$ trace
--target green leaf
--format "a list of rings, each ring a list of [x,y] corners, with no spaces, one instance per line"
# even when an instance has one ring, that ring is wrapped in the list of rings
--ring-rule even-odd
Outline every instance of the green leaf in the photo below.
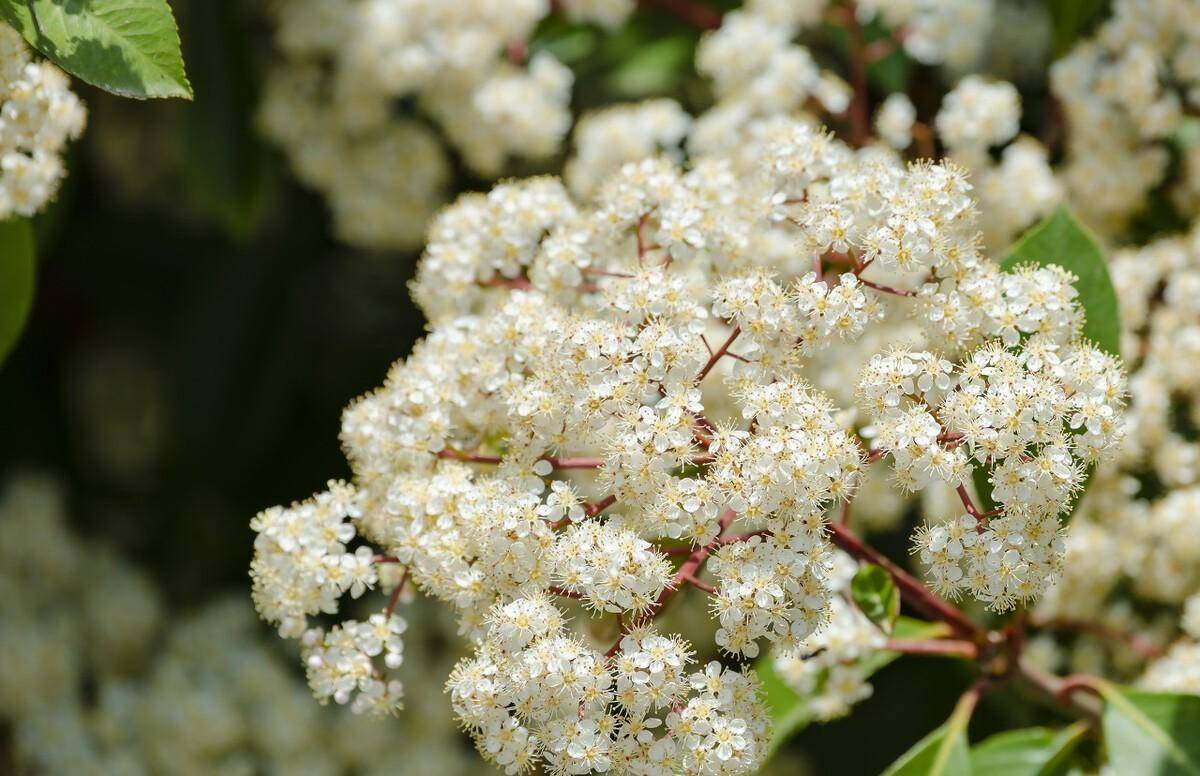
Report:
[[[20,335],[31,307],[35,283],[35,259],[33,235],[29,221],[25,219],[13,219],[0,222],[0,364],[4,361]]]
[[[883,776],[965,776],[972,773],[966,737],[962,730],[951,730],[946,723],[932,731],[910,748],[884,772]]]
[[[1078,722],[1061,730],[1036,727],[1009,731],[994,735],[972,748],[970,755],[973,776],[1057,776],[1066,769],[1068,759],[1089,728],[1086,722]]]
[[[763,701],[773,724],[772,735],[767,747],[766,757],[773,755],[787,740],[810,724],[814,718],[808,703],[793,691],[776,671],[772,657],[768,654],[755,662],[755,671],[764,691]]]
[[[23,35],[30,44],[65,70],[86,82],[117,95],[136,98],[180,97],[191,100],[192,92],[185,73],[177,27],[167,0],[0,0],[0,15]]]
[[[1108,4],[1107,0],[1051,0],[1046,3],[1053,25],[1053,51],[1056,57],[1067,52],[1075,41],[1083,35],[1100,17]]]
[[[787,740],[810,724],[814,718],[807,698],[797,695],[775,670],[773,658],[768,654],[755,662],[755,672],[763,687],[765,705],[773,724],[772,736],[767,747],[766,758],[772,756]],[[927,639],[946,635],[946,626],[941,623],[932,623],[900,616],[894,624],[893,637],[907,639]],[[870,676],[900,657],[900,653],[878,649],[858,663],[865,676]]]
[[[949,719],[915,744],[887,769],[882,776],[970,776],[972,769],[969,747],[966,731],[975,705],[975,699],[964,696],[956,706]]]
[[[864,564],[857,571],[851,581],[851,595],[862,614],[889,634],[899,614],[900,600],[899,593],[895,586],[889,573],[880,566],[873,564]]]
[[[1117,297],[1109,275],[1105,257],[1092,235],[1060,205],[1051,215],[1025,233],[1011,249],[1000,264],[1001,270],[1010,271],[1020,265],[1033,264],[1044,266],[1059,265],[1079,278],[1075,285],[1078,295],[1077,299],[1086,316],[1082,335],[1108,354],[1119,357],[1121,333]]]
[[[988,512],[993,510],[998,506],[992,497],[992,485],[989,478],[990,476],[987,470],[982,467],[977,467],[973,470],[972,475],[975,493],[975,504],[981,511]]]
[[[1051,215],[1029,230],[1014,244],[1000,264],[1002,270],[1011,271],[1020,266],[1032,264],[1043,266],[1057,265],[1076,275],[1077,301],[1084,311],[1085,319],[1082,334],[1098,348],[1119,358],[1121,334],[1118,303],[1103,253],[1090,233],[1060,205]],[[987,472],[977,467],[972,474],[979,506],[986,511],[996,508]],[[1089,469],[1084,481],[1064,519],[1069,519],[1090,482],[1093,470]]]
[[[1200,776],[1200,696],[1192,695],[1146,692],[1099,681],[1096,685],[1105,701],[1101,720],[1108,757],[1114,773],[1144,776]]]
[[[695,42],[692,35],[675,35],[648,43],[638,49],[609,76],[609,87],[619,94],[628,97],[640,97],[668,92],[675,86],[691,65]]]
[[[1183,116],[1180,119],[1176,129],[1173,135],[1173,139],[1182,149],[1187,149],[1195,145],[1200,142],[1200,118],[1192,116]]]

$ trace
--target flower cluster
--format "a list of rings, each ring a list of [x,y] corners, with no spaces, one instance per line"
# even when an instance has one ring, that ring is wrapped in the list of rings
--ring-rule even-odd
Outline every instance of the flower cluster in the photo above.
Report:
[[[403,663],[403,643],[400,638],[407,626],[405,619],[393,614],[373,614],[367,622],[348,621],[334,626],[327,633],[317,627],[308,631],[303,636],[304,651],[303,658],[307,670],[309,683],[319,701],[325,702],[332,697],[339,705],[352,701],[351,708],[357,713],[369,712],[382,715],[401,708],[402,686],[398,680],[381,679],[374,659],[382,655],[387,669],[397,669]]]
[[[802,108],[830,116],[844,115],[851,104],[852,88],[834,72],[820,69],[809,49],[795,41],[827,19],[837,20],[848,14],[855,25],[880,21],[910,56],[926,64],[944,64],[957,72],[979,60],[993,17],[992,1],[970,0],[904,3],[858,2],[852,14],[843,6],[823,0],[754,0],[725,16],[719,29],[706,35],[696,53],[696,69],[712,79],[717,103],[698,119],[689,144],[694,151],[711,151],[727,147],[736,134],[758,119],[792,114]],[[903,109],[894,101],[885,121],[898,130],[884,135],[899,144],[904,116],[893,113]]]
[[[1119,442],[1122,427],[1120,415],[1124,402],[1124,377],[1117,360],[1089,345],[1058,346],[1045,331],[1033,335],[1014,351],[994,342],[976,351],[946,382],[954,384],[936,406],[925,396],[905,392],[903,404],[878,416],[879,444],[895,459],[897,480],[906,487],[921,487],[931,479],[961,483],[970,456],[978,466],[989,466],[993,497],[1003,513],[987,520],[967,501],[968,513],[948,523],[928,526],[915,538],[916,548],[929,568],[936,589],[953,594],[964,587],[996,609],[1005,609],[1038,596],[1054,579],[1064,550],[1059,535],[1058,514],[1065,512],[1084,479],[1086,465],[1096,462]],[[867,390],[879,391],[880,383],[898,379],[909,369],[875,370],[868,377]],[[922,380],[933,388],[933,379],[921,374],[914,386],[920,392]],[[956,447],[947,454],[938,440],[952,440]]]
[[[285,150],[298,176],[328,197],[339,234],[348,241],[376,249],[419,246],[427,220],[442,203],[451,170],[444,139],[474,172],[485,176],[498,176],[509,157],[545,158],[556,153],[572,122],[569,104],[573,75],[547,52],[528,57],[524,47],[537,24],[552,11],[548,0],[497,3],[475,0],[306,0],[272,4],[279,58],[266,85],[259,121],[265,133]],[[633,8],[630,0],[567,0],[559,4],[570,18],[611,26],[620,23]],[[417,114],[395,115],[394,106],[403,99],[438,126],[436,135]]]
[[[602,183],[624,164],[664,153],[678,158],[681,144],[691,129],[692,119],[676,101],[668,99],[655,99],[634,103],[617,105],[589,112],[580,117],[573,133],[574,154],[564,168],[564,177],[575,197],[586,198],[594,194]]]
[[[21,473],[7,481],[0,496],[0,646],[7,656],[0,664],[0,723],[6,728],[6,762],[18,773],[86,774],[159,773],[171,776],[200,773],[308,772],[330,774],[353,771],[374,776],[407,771],[466,774],[491,772],[477,758],[464,756],[459,733],[440,693],[441,677],[428,673],[431,665],[448,672],[452,661],[434,645],[446,635],[430,607],[415,605],[406,609],[423,634],[411,644],[424,669],[407,677],[418,689],[398,732],[395,719],[385,722],[318,705],[296,684],[294,664],[266,639],[244,595],[216,597],[198,609],[183,614],[164,607],[162,594],[149,578],[108,547],[74,533],[68,526],[64,493],[51,478]],[[395,747],[396,734],[429,744],[416,749]]]
[[[650,627],[637,627],[620,638],[615,655],[601,655],[565,631],[563,614],[545,596],[535,595],[497,606],[488,617],[488,632],[473,657],[460,661],[446,683],[454,709],[485,758],[513,773],[525,772],[542,760],[556,773],[579,774],[601,771],[665,774],[683,772],[702,774],[743,773],[759,760],[766,726],[756,702],[754,681],[749,675],[724,669],[714,662],[703,672],[687,674],[693,653],[689,645],[678,637],[665,637]]]
[[[54,197],[66,173],[62,158],[65,145],[82,134],[86,120],[86,111],[81,100],[71,91],[67,76],[53,64],[36,59],[18,32],[6,25],[0,25],[0,221],[15,216],[32,216]]]
[[[751,676],[716,665],[687,677],[692,648],[653,622],[686,587],[708,594],[720,650],[738,659],[756,656],[764,639],[796,652],[857,626],[834,593],[842,587],[825,520],[864,487],[869,463],[888,458],[901,493],[936,483],[961,496],[969,517],[947,538],[939,526],[918,533],[938,584],[952,593],[965,587],[998,609],[1033,598],[1052,580],[1063,551],[1056,524],[1090,464],[1108,456],[1120,438],[1124,385],[1120,363],[1079,338],[1083,319],[1069,273],[1050,265],[1004,272],[982,251],[970,183],[954,164],[904,163],[881,147],[852,148],[800,118],[754,120],[727,150],[693,154],[686,170],[667,157],[624,163],[581,203],[554,177],[531,178],[465,196],[435,219],[411,292],[430,322],[430,333],[378,388],[346,409],[341,436],[355,480],[289,509],[270,509],[256,518],[255,600],[261,614],[289,637],[305,633],[310,617],[337,612],[338,596],[377,584],[368,566],[389,570],[454,608],[475,651],[456,668],[448,684],[453,706],[485,758],[516,773],[543,763],[557,773],[746,773],[762,757],[765,726]],[[310,675],[317,695],[372,710],[394,710],[399,692],[372,658],[393,656],[393,604],[375,618],[307,632]],[[862,426],[844,384],[825,392],[809,380],[835,361],[862,366],[858,395],[870,423]],[[989,470],[999,510],[977,511],[964,487],[974,466]],[[865,692],[845,671],[828,676],[828,716]],[[568,627],[571,616],[598,621],[587,631]]]
[[[981,226],[986,245],[998,249],[1008,245],[1020,231],[1051,211],[1064,197],[1063,186],[1050,166],[1048,149],[1038,140],[1026,135],[1018,136],[1021,109],[1019,93],[1011,83],[989,80],[977,75],[967,75],[946,94],[934,121],[937,136],[953,159],[969,170],[980,200]],[[893,133],[900,133],[902,116],[890,119]],[[990,149],[1003,145],[998,159],[994,159]],[[886,102],[877,117],[877,123],[888,117],[884,113]]]
[[[1092,39],[1083,41],[1051,68],[1051,87],[1056,98],[1062,103],[1070,130],[1066,137],[1067,159],[1062,175],[1073,203],[1097,229],[1107,233],[1116,231],[1143,206],[1146,194],[1164,179],[1171,155],[1164,143],[1176,132],[1188,111],[1195,109],[1200,87],[1200,9],[1187,0],[1116,0],[1111,14]],[[1200,190],[1200,180],[1189,174],[1182,193],[1192,202]],[[1196,168],[1200,147],[1191,146],[1185,167]]]

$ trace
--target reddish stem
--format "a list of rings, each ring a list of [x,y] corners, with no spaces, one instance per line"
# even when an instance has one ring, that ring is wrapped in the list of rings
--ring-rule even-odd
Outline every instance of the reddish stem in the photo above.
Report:
[[[554,595],[567,598],[578,599],[582,598],[581,594],[556,586],[551,585],[547,587],[547,590]]]
[[[965,484],[961,483],[956,487],[956,491],[966,511],[969,515],[977,520],[981,520],[983,516],[974,503],[966,489]]]
[[[736,517],[736,513],[731,509],[726,509],[719,518],[717,538],[712,542],[693,551],[677,572],[671,583],[667,585],[652,606],[635,620],[635,625],[643,624],[657,615],[681,587],[683,582],[689,577],[694,577],[699,568],[703,565],[712,551],[720,546],[720,537]]]
[[[1076,691],[1085,690],[1097,695],[1101,694],[1098,678],[1087,674],[1072,674],[1059,680],[1057,685],[1056,694],[1060,701],[1067,701]]]
[[[1076,688],[1065,680],[1045,672],[1031,664],[1025,659],[1019,657],[1015,667],[1014,676],[1018,684],[1050,704],[1059,706],[1076,715],[1092,721],[1098,718],[1100,711],[1100,705],[1095,698],[1087,696],[1080,697],[1072,691]],[[1080,686],[1077,678],[1075,685]]]
[[[1160,647],[1138,634],[1109,626],[1103,623],[1070,617],[1047,617],[1034,615],[1030,617],[1030,623],[1033,627],[1076,631],[1096,636],[1105,640],[1123,643],[1147,660],[1157,659],[1165,653]]]
[[[526,41],[521,40],[511,41],[507,44],[506,51],[507,58],[511,64],[518,66],[522,65],[528,60],[528,46]]]
[[[915,297],[918,295],[916,291],[901,289],[895,287],[877,283],[864,278],[859,275],[858,278],[859,282],[868,287],[884,293],[905,297]]]
[[[406,567],[402,573],[401,578],[396,587],[392,593],[385,611],[385,615],[390,618],[394,612],[399,601],[399,599],[407,581],[410,570]]]
[[[898,42],[894,38],[888,37],[886,38],[881,38],[865,45],[864,50],[864,58],[868,64],[877,62],[887,57],[897,50]]]
[[[716,589],[712,586],[698,579],[692,574],[684,574],[680,576],[682,581],[686,582],[711,595],[716,594]]]
[[[751,540],[754,536],[770,536],[773,532],[763,529],[743,534],[738,534],[720,537],[718,540],[720,546]]]
[[[855,558],[879,565],[891,575],[904,600],[927,616],[948,623],[958,634],[976,638],[983,632],[981,628],[956,607],[931,592],[918,580],[900,568],[888,558],[864,543],[846,526],[836,523],[829,523],[826,527],[834,544]]]
[[[740,334],[740,327],[735,327],[725,341],[717,350],[713,352],[709,359],[699,373],[695,381],[697,383],[701,382],[707,375],[719,360],[727,351]]]
[[[541,459],[549,462],[556,469],[571,469],[598,468],[603,465],[604,459],[597,457],[562,457],[548,456]],[[500,456],[495,456],[461,452],[448,447],[436,453],[436,457],[474,463],[489,464],[500,464],[504,459]]]
[[[603,458],[595,457],[547,457],[542,459],[548,461],[556,469],[569,469],[598,468],[602,466],[604,462]]]
[[[585,509],[587,516],[592,517],[598,514],[616,502],[616,494],[611,494],[596,502],[588,504]]]
[[[979,654],[978,646],[972,641],[948,639],[932,639],[930,640],[890,640],[885,644],[884,649],[906,654],[938,656],[961,657],[975,660]]]
[[[853,95],[848,111],[848,117],[850,121],[851,143],[857,147],[861,147],[867,143],[870,137],[869,114],[869,102],[870,98],[867,77],[867,54],[853,1],[847,2],[842,16],[849,43],[849,68]]]

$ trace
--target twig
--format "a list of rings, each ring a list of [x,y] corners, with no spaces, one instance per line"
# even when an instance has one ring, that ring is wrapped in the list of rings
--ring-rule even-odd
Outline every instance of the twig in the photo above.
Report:
[[[684,581],[711,595],[716,594],[716,589],[712,586],[698,579],[693,574],[687,573],[689,574],[681,574],[680,578]]]
[[[1165,653],[1163,649],[1140,635],[1098,622],[1068,617],[1050,617],[1034,615],[1029,618],[1030,624],[1038,628],[1078,631],[1111,641],[1121,642],[1148,660],[1159,658]]]
[[[891,575],[904,600],[927,616],[946,623],[958,634],[976,638],[983,633],[981,628],[956,607],[934,594],[918,580],[900,568],[888,558],[864,543],[846,526],[836,523],[829,523],[826,527],[832,542],[841,549],[856,558],[881,566]]]
[[[912,290],[902,289],[882,284],[863,278],[859,274],[858,278],[859,282],[868,287],[884,293],[906,297],[916,297],[918,293]]]
[[[390,618],[394,612],[409,575],[409,569],[406,567],[402,573],[401,577],[396,587],[392,593],[385,611],[385,615]]]
[[[701,382],[707,375],[720,358],[726,353],[732,344],[740,334],[740,327],[735,327],[729,336],[725,341],[710,357],[699,373],[695,381],[697,383]]]
[[[848,109],[848,117],[850,121],[851,141],[855,147],[861,147],[866,144],[870,137],[869,114],[870,109],[869,102],[870,98],[867,77],[867,53],[865,48],[861,29],[853,2],[847,2],[842,16],[849,43],[849,67],[853,96]]]
[[[972,641],[949,639],[931,639],[929,640],[889,640],[883,648],[892,651],[915,655],[943,656],[975,659],[980,655],[977,645]]]
[[[598,468],[604,465],[604,459],[599,457],[564,457],[548,456],[541,459],[550,463],[554,469],[575,469]],[[451,448],[446,448],[435,454],[440,458],[483,464],[500,464],[504,459],[500,456],[486,455],[462,452]]]

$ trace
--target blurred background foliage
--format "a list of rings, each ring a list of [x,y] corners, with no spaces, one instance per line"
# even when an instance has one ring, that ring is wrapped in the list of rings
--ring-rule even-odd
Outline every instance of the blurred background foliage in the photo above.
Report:
[[[323,488],[327,477],[349,475],[337,441],[341,410],[352,397],[379,385],[388,366],[423,334],[423,321],[406,294],[416,255],[363,253],[334,241],[323,201],[291,180],[281,160],[254,132],[255,99],[271,46],[268,26],[257,4],[233,0],[176,0],[185,56],[196,97],[194,103],[128,102],[76,83],[90,110],[90,128],[69,159],[70,176],[56,203],[35,222],[38,247],[37,288],[31,318],[16,348],[0,371],[0,473],[32,468],[55,473],[67,485],[73,514],[84,534],[103,538],[157,578],[173,606],[197,605],[224,590],[247,590],[246,572],[252,548],[248,519],[258,510]],[[709,103],[709,89],[691,65],[699,31],[661,10],[643,8],[616,34],[550,17],[530,43],[530,50],[548,49],[574,70],[576,112],[617,101],[667,95],[694,113]],[[818,773],[874,774],[946,717],[969,676],[957,663],[909,658],[877,675],[875,695],[846,720],[808,728],[788,746]],[[871,66],[871,80],[878,93],[907,88],[924,114],[944,90],[938,75],[896,53]],[[1046,49],[1059,53],[1104,15],[1104,0],[1047,0]],[[1005,62],[1000,38],[993,61],[1022,86],[1028,131],[1041,132],[1048,116],[1044,62]],[[975,724],[979,733],[1038,722],[999,694],[985,703]],[[830,33],[811,44],[817,57],[837,67],[842,41]],[[484,190],[490,185],[457,165],[455,191]],[[1175,217],[1166,205],[1148,214],[1148,232],[1171,228]],[[880,546],[896,558],[907,556],[904,536],[880,536]],[[514,176],[561,169],[561,159],[509,169]],[[794,774],[795,760],[778,759],[770,769]]]

